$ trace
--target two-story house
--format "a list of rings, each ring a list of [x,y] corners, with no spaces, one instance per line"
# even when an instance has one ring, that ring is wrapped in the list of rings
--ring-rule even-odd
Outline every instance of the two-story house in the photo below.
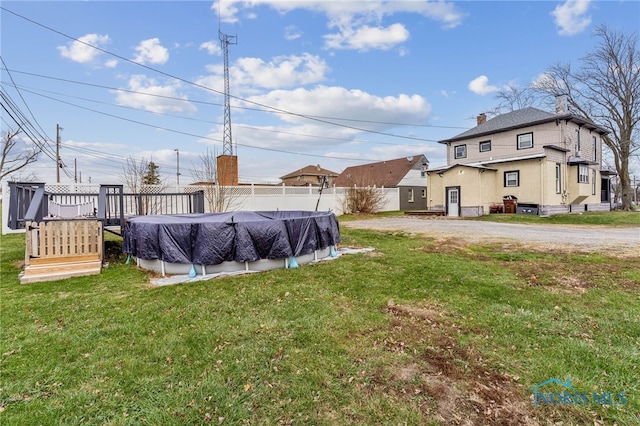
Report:
[[[439,142],[447,146],[447,166],[428,170],[429,209],[443,211],[449,216],[478,216],[495,211],[503,211],[544,215],[567,212],[602,210],[610,210],[609,172],[602,170],[602,137],[607,131],[589,120],[563,111],[559,101],[556,115],[533,107],[510,112],[487,120],[485,114],[479,114],[477,121],[477,126],[454,137]]]
[[[324,183],[325,186],[333,186],[334,180],[338,175],[338,173],[323,168],[319,165],[309,165],[280,177],[282,183],[288,186],[318,186]]]

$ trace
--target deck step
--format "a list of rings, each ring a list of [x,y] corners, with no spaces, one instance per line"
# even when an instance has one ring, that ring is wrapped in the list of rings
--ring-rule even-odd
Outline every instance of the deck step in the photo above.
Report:
[[[103,263],[99,260],[90,260],[70,262],[63,262],[40,264],[26,266],[23,272],[19,274],[20,283],[24,284],[38,282],[59,280],[72,277],[95,275],[100,274]]]
[[[404,214],[407,215],[414,215],[433,216],[444,216],[445,212],[444,211],[436,210],[416,210],[412,211],[405,211]]]

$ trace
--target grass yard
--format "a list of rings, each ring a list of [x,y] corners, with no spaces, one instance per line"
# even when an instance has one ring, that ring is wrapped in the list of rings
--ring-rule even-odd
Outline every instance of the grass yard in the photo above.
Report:
[[[632,226],[640,226],[640,211],[612,211],[608,212],[591,212],[564,214],[559,214],[548,216],[543,216],[520,214],[492,214],[470,219],[472,220],[491,221],[495,222],[516,223],[553,224],[582,225]]]
[[[0,424],[6,425],[177,425],[188,424],[271,425],[452,425],[465,424],[512,425],[560,424],[633,425],[640,422],[640,258],[616,258],[603,255],[542,252],[512,245],[467,245],[392,232],[342,230],[343,246],[376,248],[372,252],[343,256],[333,261],[290,269],[156,288],[149,287],[147,274],[124,262],[112,241],[110,266],[97,276],[20,286],[17,277],[24,254],[24,235],[1,236]],[[571,381],[572,391],[552,383],[541,390],[561,395],[585,393],[588,404],[534,404],[531,388],[551,378]],[[609,405],[594,403],[593,392],[602,398],[610,392]]]

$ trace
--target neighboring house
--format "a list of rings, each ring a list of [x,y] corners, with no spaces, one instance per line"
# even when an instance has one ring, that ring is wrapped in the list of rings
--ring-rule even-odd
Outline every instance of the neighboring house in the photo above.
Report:
[[[547,215],[557,213],[610,209],[610,197],[609,172],[602,169],[602,137],[607,131],[589,120],[564,111],[560,99],[557,115],[534,108],[527,108],[500,115],[488,121],[483,113],[478,117],[477,126],[452,138],[440,141],[447,146],[447,166],[428,170],[429,209],[445,211],[448,216],[478,216],[495,211],[501,211]]]
[[[427,179],[428,159],[423,155],[417,155],[346,168],[335,180],[335,187],[349,187],[358,186],[363,187],[370,186],[390,188],[399,188],[399,204],[400,210],[422,210],[427,208]]]
[[[310,165],[280,177],[282,183],[286,186],[317,186],[321,185],[325,176],[326,176],[326,186],[332,186],[336,177],[338,176],[338,173],[325,169],[324,169],[319,165]]]

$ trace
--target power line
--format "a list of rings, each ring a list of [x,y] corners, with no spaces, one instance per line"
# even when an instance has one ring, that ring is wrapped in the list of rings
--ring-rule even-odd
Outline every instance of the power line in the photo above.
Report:
[[[92,48],[126,62],[149,70],[159,74],[214,93],[225,95],[224,93],[206,86],[185,79],[132,60],[99,47],[78,39],[60,31],[26,17],[22,15],[0,6],[0,10],[3,10],[31,23],[41,27],[64,37]],[[367,133],[378,134],[393,137],[420,141],[431,142],[431,140],[420,138],[400,135],[351,126],[330,121],[326,119],[319,118],[286,110],[261,103],[237,96],[228,94],[229,97],[254,105],[281,113],[327,124]]]
[[[359,142],[380,145],[396,145],[395,143],[389,142],[363,141],[359,139],[334,137],[325,135],[319,136],[310,134],[289,132],[282,130],[275,130],[251,126],[237,124],[233,127],[248,129],[253,131],[266,132],[301,137],[316,138],[320,138],[328,140],[332,140],[350,142]],[[172,114],[154,112],[146,110],[140,110],[129,106],[113,104],[86,98],[74,96],[62,93],[45,90],[40,90],[43,92],[80,100],[119,108],[133,110],[138,112],[142,112],[185,120],[220,125],[221,123],[215,121],[198,119],[189,117],[179,116]],[[41,94],[24,86],[20,86],[22,91],[46,98],[58,102],[63,102],[61,100]],[[86,107],[75,104],[68,104],[78,108],[87,110],[91,112],[96,112]],[[435,140],[428,140],[431,142],[438,142]]]
[[[0,54],[0,60],[11,81],[13,86],[20,97],[35,123],[37,124],[43,134],[46,136],[46,133],[35,117],[33,113],[29,107],[26,101],[22,95],[19,89],[16,87],[15,82],[11,73],[8,69],[3,57]],[[46,142],[46,140],[48,138],[44,138]]]
[[[98,84],[57,77],[24,71],[12,69],[11,72],[40,78],[87,86],[128,93],[148,96],[171,100],[211,106],[224,106],[223,104],[212,102],[192,99],[186,100],[187,99],[152,93],[120,88]],[[307,117],[328,120],[332,120],[352,122],[357,122],[373,124],[380,124],[396,126],[434,128],[451,129],[468,130],[470,127],[454,126],[444,126],[425,124],[408,123],[368,120],[351,118],[315,115],[306,115]],[[265,113],[282,114],[282,112],[265,110],[264,108],[254,108],[232,104],[231,108]]]

